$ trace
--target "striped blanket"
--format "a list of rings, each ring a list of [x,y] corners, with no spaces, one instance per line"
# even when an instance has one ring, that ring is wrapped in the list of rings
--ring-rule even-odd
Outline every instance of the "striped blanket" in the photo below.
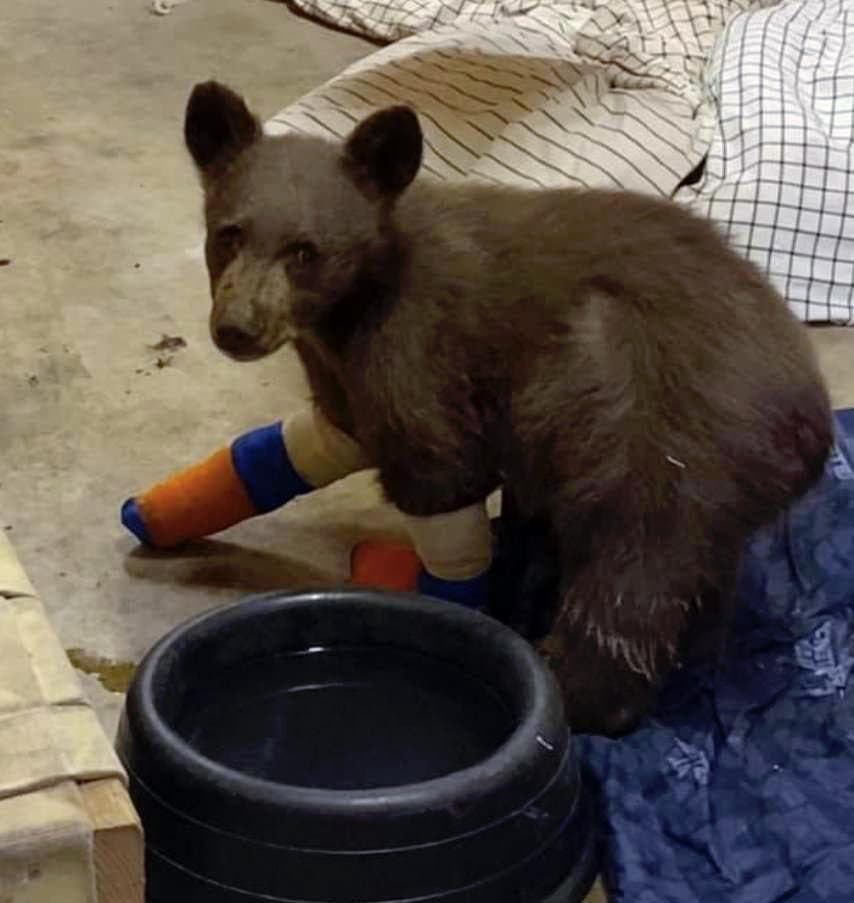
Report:
[[[627,188],[677,198],[719,221],[730,232],[737,247],[768,271],[802,320],[850,322],[853,316],[854,222],[845,210],[854,124],[854,67],[846,18],[853,0],[652,0],[292,0],[301,11],[321,21],[391,43],[280,112],[268,125],[272,133],[295,130],[341,137],[367,112],[389,103],[408,102],[420,112],[426,135],[425,169],[437,179],[475,179],[540,188],[565,185]],[[688,174],[699,173],[708,155],[708,166],[698,183],[685,187]],[[847,106],[829,119],[837,97]]]
[[[300,0],[299,6],[312,16],[395,43],[360,61],[273,118],[272,130],[295,129],[341,136],[360,116],[380,105],[404,101],[418,109],[426,129],[426,169],[438,179],[470,178],[539,187],[571,185],[625,187],[669,196],[707,152],[712,120],[701,85],[706,60],[727,14],[745,4],[726,0],[568,0],[455,0]]]

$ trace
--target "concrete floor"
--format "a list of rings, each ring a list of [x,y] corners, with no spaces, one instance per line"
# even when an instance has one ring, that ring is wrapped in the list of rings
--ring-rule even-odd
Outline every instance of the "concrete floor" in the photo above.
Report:
[[[378,506],[369,480],[360,477],[182,554],[156,558],[141,554],[117,522],[123,498],[208,453],[244,430],[277,419],[299,403],[305,390],[293,357],[286,353],[254,366],[232,364],[213,350],[206,333],[207,287],[201,255],[200,196],[180,138],[183,107],[193,82],[216,76],[242,89],[267,116],[370,50],[370,45],[294,17],[284,6],[265,0],[193,0],[163,19],[147,12],[147,0],[29,0],[4,4],[0,18],[0,185],[0,257],[12,260],[0,270],[3,364],[0,379],[0,517],[49,609],[65,647],[79,650],[75,658],[113,687],[122,663],[133,663],[171,626],[212,605],[256,590],[339,581],[346,575],[349,544],[361,532],[392,526],[394,517]],[[815,334],[838,404],[854,404],[854,331],[818,329]],[[91,675],[85,679],[111,732],[121,700]],[[155,345],[163,334],[182,336],[188,343],[158,368]],[[100,658],[119,664],[118,670],[97,664]]]
[[[199,187],[182,143],[183,108],[193,83],[215,76],[244,90],[261,113],[268,116],[372,49],[368,43],[321,28],[266,0],[193,0],[164,18],[150,14],[147,0],[29,0],[0,9],[0,257],[12,260],[0,269],[3,365],[0,371],[0,528],[5,528],[48,607],[65,647],[82,650],[78,659],[135,662],[166,629],[198,611],[248,592],[345,576],[349,527],[360,502],[338,503],[341,488],[280,517],[248,524],[228,542],[209,543],[182,557],[150,559],[140,554],[117,520],[122,498],[209,453],[244,430],[274,420],[299,403],[305,389],[289,355],[251,366],[234,365],[213,349],[207,335],[208,286],[200,253],[201,213]],[[106,725],[112,731],[121,698],[88,679]],[[188,343],[161,369],[151,347],[165,334],[182,336]]]

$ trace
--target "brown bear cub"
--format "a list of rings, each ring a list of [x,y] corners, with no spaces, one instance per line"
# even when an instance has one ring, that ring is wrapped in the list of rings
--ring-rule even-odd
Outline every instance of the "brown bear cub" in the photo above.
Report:
[[[403,105],[382,110],[361,121],[342,144],[300,135],[266,136],[241,97],[211,81],[195,87],[187,107],[184,135],[204,186],[214,342],[234,359],[255,360],[292,342],[304,365],[315,402],[330,422],[356,440],[376,464],[385,494],[403,513],[424,518],[472,505],[501,486],[518,522],[531,524],[560,581],[556,604],[537,613],[548,635],[543,643],[564,691],[569,721],[575,730],[620,733],[647,711],[664,676],[699,647],[718,648],[743,547],[750,534],[772,521],[819,479],[834,439],[830,403],[805,331],[757,269],[732,251],[712,225],[670,202],[626,192],[564,189],[540,191],[416,179],[422,156],[422,135],[416,115]]]

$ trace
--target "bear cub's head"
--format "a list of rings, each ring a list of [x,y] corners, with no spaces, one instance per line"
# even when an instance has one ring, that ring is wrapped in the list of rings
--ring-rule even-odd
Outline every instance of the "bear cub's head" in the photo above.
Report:
[[[421,164],[423,139],[416,113],[404,106],[388,107],[372,114],[358,124],[345,141],[336,143],[298,134],[269,137],[242,98],[226,86],[212,81],[195,86],[186,107],[184,130],[186,144],[200,174],[205,196],[206,236],[205,253],[210,280],[212,303],[210,326],[213,340],[221,350],[236,360],[257,360],[310,332],[334,331],[337,323],[354,321],[359,315],[358,305],[380,293],[395,274],[395,238],[388,221],[394,202],[415,178]]]

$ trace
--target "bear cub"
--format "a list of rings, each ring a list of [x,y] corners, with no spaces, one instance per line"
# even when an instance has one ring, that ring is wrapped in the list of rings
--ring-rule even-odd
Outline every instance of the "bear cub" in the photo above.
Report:
[[[523,552],[505,572],[502,594],[527,596],[529,611],[515,619],[539,636],[564,693],[568,718],[574,730],[617,734],[629,729],[650,709],[663,678],[689,656],[719,650],[728,620],[740,557],[746,540],[818,481],[833,443],[830,401],[805,331],[757,268],[736,254],[713,226],[671,202],[624,191],[558,189],[541,191],[417,178],[424,146],[418,117],[405,106],[388,107],[364,118],[342,143],[296,134],[267,136],[240,96],[213,81],[195,87],[186,109],[185,138],[204,188],[213,340],[235,360],[255,360],[291,343],[302,361],[315,402],[330,422],[356,440],[376,464],[385,495],[405,514],[424,518],[480,502],[500,486]]]

